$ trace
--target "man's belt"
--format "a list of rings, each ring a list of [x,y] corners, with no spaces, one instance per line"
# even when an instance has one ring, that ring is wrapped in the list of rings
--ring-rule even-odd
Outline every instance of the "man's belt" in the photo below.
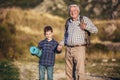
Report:
[[[68,47],[72,47],[70,48],[75,47],[86,46],[88,45],[86,44],[81,44],[79,45],[65,45]]]

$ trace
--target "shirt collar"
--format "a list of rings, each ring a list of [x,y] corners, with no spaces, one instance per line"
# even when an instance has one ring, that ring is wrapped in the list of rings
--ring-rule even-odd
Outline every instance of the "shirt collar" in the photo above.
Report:
[[[46,37],[45,41],[50,42],[54,40],[53,37],[51,41],[48,41]]]

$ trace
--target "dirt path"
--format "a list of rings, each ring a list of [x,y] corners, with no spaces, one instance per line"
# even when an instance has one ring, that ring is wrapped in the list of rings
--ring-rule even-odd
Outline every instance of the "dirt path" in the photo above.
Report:
[[[19,62],[17,61],[13,63],[19,68],[20,72],[20,80],[39,80],[39,74],[38,69],[39,71],[38,67],[38,63],[36,62]],[[65,76],[64,65],[58,64],[56,64],[54,68],[54,80],[65,80]],[[100,77],[90,76],[88,75],[86,76],[87,80],[113,80],[111,79]]]

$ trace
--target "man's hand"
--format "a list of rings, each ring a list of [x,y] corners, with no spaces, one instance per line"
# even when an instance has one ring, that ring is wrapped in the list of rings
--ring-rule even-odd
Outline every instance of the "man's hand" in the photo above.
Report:
[[[80,27],[83,31],[85,29],[87,24],[83,22],[80,23]]]

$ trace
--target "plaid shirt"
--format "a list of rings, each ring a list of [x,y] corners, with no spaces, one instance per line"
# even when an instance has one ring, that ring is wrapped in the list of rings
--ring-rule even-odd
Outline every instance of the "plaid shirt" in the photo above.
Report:
[[[47,66],[53,66],[55,62],[55,54],[57,51],[58,42],[53,39],[51,41],[47,41],[47,39],[43,39],[45,40],[40,41],[38,45],[38,48],[42,50],[42,54],[40,58],[40,62],[39,60],[40,65]]]
[[[67,22],[66,25],[67,23],[67,30],[65,32],[64,36],[64,40],[59,44],[64,45],[66,45],[64,44],[69,45],[77,45],[86,44],[85,37],[85,31],[81,29],[79,23],[80,25],[80,15],[77,20],[78,21],[74,21],[70,18]],[[94,24],[92,23],[90,19],[84,16],[83,17],[84,22],[88,25],[86,25],[86,30],[90,31],[92,33],[97,33],[98,31],[98,30]]]

